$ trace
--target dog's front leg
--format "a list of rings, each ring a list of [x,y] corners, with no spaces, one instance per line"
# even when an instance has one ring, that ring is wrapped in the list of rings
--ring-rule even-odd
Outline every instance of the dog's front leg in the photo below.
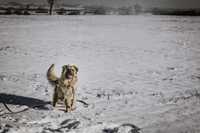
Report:
[[[72,91],[73,95],[72,104],[72,110],[75,110],[76,108],[76,99],[75,88],[73,88]]]
[[[56,85],[53,96],[53,106],[55,107],[58,100],[58,96],[57,87]]]
[[[71,103],[70,99],[66,98],[65,97],[64,103],[65,101],[66,111],[67,112],[71,112],[72,111],[71,108]]]

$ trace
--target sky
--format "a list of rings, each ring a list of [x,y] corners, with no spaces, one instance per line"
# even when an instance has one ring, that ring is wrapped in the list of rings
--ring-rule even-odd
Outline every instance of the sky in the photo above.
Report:
[[[115,7],[130,6],[135,4],[136,3],[140,4],[142,7],[147,8],[157,7],[164,8],[200,8],[200,0],[54,0],[57,1],[57,4],[72,4],[89,5],[102,5],[104,6]],[[29,3],[42,4],[46,4],[46,1],[48,0],[0,0],[0,4],[4,4],[8,2]]]

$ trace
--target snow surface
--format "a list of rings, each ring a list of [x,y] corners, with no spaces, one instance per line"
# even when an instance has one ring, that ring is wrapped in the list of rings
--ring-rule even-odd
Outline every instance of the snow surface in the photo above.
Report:
[[[0,102],[5,102],[12,111],[18,111],[29,108],[28,110],[15,114],[5,114],[9,111],[0,103],[0,132],[21,133],[40,133],[59,132],[82,133],[135,133],[139,132],[143,133],[200,133],[200,25],[200,17],[188,17],[140,15],[138,16],[0,16]],[[60,75],[62,65],[69,64],[76,64],[79,68],[79,85],[77,93],[79,99],[87,102],[90,106],[85,106],[78,101],[76,111],[69,113],[64,113],[62,104],[54,108],[48,103],[52,101],[53,87],[48,82],[46,78],[46,72],[48,68],[53,62],[56,66],[56,71]],[[38,104],[46,104],[42,107],[32,107]],[[142,129],[138,131],[136,127]]]

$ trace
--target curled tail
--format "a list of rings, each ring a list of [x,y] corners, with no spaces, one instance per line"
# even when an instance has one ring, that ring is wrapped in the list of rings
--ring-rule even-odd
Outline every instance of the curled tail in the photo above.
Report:
[[[56,75],[55,70],[55,66],[53,63],[49,68],[47,72],[47,78],[49,81],[49,82],[53,83],[51,82],[55,82],[59,79]]]

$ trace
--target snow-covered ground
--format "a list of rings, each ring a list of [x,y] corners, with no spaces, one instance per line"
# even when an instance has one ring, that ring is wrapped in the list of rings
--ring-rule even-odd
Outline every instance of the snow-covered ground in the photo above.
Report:
[[[7,109],[0,103],[0,132],[21,133],[42,133],[59,132],[82,133],[188,133],[200,133],[200,17],[153,16],[146,16],[0,16],[0,102],[4,102],[8,105],[11,110],[15,112],[25,109],[25,111],[13,114],[9,114]],[[63,64],[76,64],[79,68],[79,85],[77,93],[79,99],[87,102],[90,106],[86,106],[78,101],[77,108],[74,112],[66,113],[63,110],[63,105],[53,108],[49,102],[52,100],[53,88],[48,82],[46,78],[46,72],[48,68],[53,62],[56,66],[56,70],[59,75]],[[44,104],[44,106],[32,107],[39,104]],[[137,127],[141,129],[139,132]]]

